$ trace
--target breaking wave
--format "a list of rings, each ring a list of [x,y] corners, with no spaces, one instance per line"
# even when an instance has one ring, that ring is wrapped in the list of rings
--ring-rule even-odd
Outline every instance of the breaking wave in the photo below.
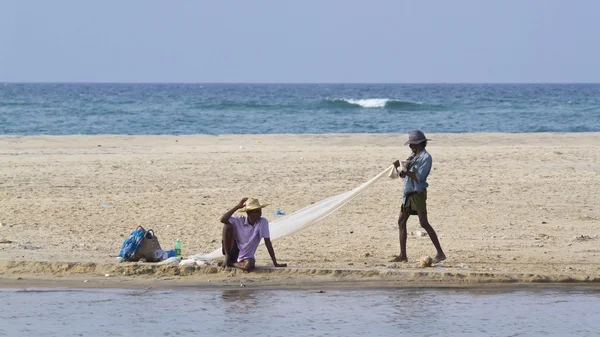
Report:
[[[440,107],[436,105],[424,104],[420,102],[414,102],[398,100],[386,98],[353,99],[341,98],[329,98],[324,100],[324,104],[330,107],[347,108],[382,108],[402,110],[426,110]]]

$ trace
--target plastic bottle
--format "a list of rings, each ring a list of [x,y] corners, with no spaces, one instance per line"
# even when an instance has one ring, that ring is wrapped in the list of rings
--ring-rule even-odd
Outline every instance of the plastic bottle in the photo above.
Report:
[[[181,258],[181,250],[182,244],[180,239],[177,239],[174,246],[174,249],[178,257]]]

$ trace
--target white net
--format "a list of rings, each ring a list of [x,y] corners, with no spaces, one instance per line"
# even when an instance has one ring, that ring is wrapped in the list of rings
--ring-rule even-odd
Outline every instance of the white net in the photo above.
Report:
[[[275,240],[279,238],[287,236],[317,223],[332,214],[354,198],[371,185],[384,176],[395,177],[394,170],[394,166],[392,165],[368,181],[350,191],[329,197],[281,218],[273,221],[269,224],[271,240]],[[192,260],[211,261],[223,257],[221,247],[210,253],[197,254],[189,257]]]

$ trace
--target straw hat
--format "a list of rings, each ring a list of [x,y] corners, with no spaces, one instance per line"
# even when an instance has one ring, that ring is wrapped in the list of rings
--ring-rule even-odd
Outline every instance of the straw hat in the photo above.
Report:
[[[260,204],[260,201],[259,203],[258,199],[253,198],[249,198],[245,203],[245,207],[238,210],[240,212],[245,212],[258,209],[261,209],[269,205],[270,204]]]

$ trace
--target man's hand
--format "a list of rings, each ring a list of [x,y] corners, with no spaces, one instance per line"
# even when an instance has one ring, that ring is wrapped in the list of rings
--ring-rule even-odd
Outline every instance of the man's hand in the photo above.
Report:
[[[227,226],[230,225],[229,219],[231,218],[236,211],[244,207],[245,203],[248,199],[247,197],[243,198],[242,198],[236,206],[228,211],[222,215],[220,219],[221,223]]]
[[[285,263],[279,263],[275,262],[274,265],[276,267],[287,267],[287,264]]]
[[[248,197],[243,197],[245,198],[242,198],[236,207],[238,208],[236,209],[240,209],[245,207],[245,203],[248,199]]]
[[[393,162],[393,166],[394,165],[396,169],[400,166],[400,162],[399,160],[395,160],[397,161]]]

